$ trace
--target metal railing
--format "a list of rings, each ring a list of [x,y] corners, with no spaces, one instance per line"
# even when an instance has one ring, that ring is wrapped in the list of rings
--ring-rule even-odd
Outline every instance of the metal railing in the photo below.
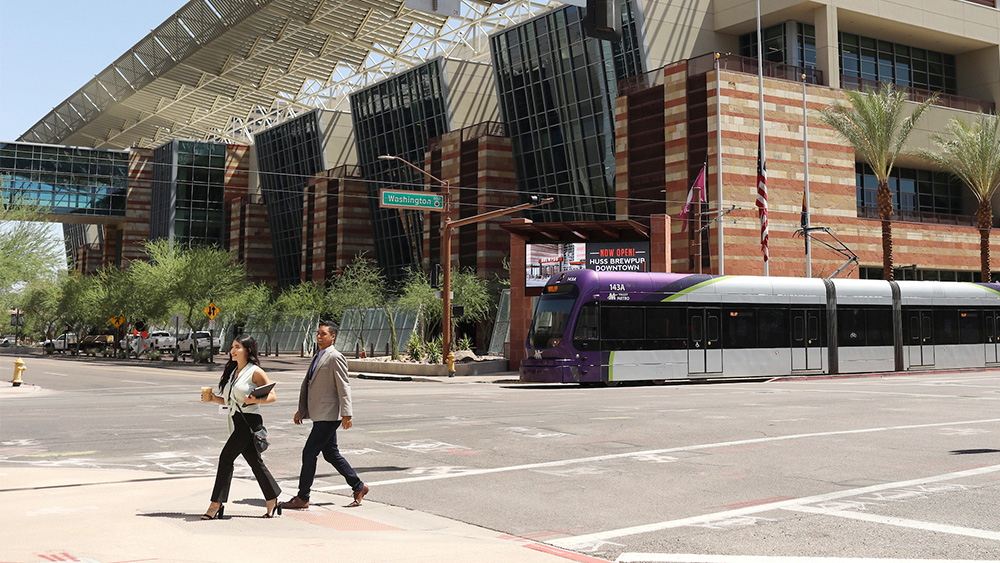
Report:
[[[810,84],[823,84],[823,72],[818,69],[765,61],[763,69],[763,76],[797,82],[801,82],[803,73],[806,77],[806,82]],[[619,96],[632,94],[659,85],[663,84],[663,69],[668,67],[662,68],[620,80],[618,84]],[[750,74],[758,74],[758,63],[756,58],[745,57],[731,54],[720,54],[719,63],[721,69]],[[712,52],[692,58],[687,60],[688,73],[695,75],[705,73],[714,68],[714,61],[716,53]]]
[[[949,214],[896,208],[893,214],[893,221],[899,221],[977,227],[978,223],[976,217],[971,215]],[[857,213],[859,218],[879,219],[877,207],[858,206]],[[993,224],[994,228],[1000,227],[1000,217],[995,217]]]
[[[937,92],[938,96],[935,105],[973,112],[991,113],[995,112],[996,104],[990,101]],[[881,81],[845,75],[841,75],[841,88],[859,91],[879,89]],[[930,90],[913,87],[905,86],[911,101],[919,103],[928,100],[935,92]]]

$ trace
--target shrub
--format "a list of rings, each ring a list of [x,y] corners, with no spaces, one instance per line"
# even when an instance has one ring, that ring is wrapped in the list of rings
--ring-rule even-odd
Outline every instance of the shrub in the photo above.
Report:
[[[200,349],[191,352],[191,358],[194,363],[208,363],[212,355],[211,350],[206,348],[207,349]]]
[[[415,329],[410,335],[406,348],[408,357],[411,361],[420,362],[423,358],[425,354],[425,346],[418,333]]]
[[[441,362],[442,352],[442,340],[440,336],[439,337],[430,342],[426,343],[427,358],[427,362],[431,364],[437,364]]]
[[[155,349],[152,349],[148,354],[148,359],[153,361],[157,361],[161,359],[162,355],[160,351]]]
[[[456,346],[458,350],[463,350],[472,351],[473,343],[471,339],[468,335],[463,335],[463,337],[458,340]]]

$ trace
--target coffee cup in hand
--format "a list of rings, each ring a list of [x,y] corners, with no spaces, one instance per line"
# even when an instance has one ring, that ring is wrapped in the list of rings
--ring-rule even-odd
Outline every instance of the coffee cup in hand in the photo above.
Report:
[[[212,387],[201,387],[201,398],[202,402],[211,402],[212,394]]]

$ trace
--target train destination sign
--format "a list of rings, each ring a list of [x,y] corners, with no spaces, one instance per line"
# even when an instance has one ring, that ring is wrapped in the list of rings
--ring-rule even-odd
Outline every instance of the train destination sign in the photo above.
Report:
[[[643,272],[649,271],[648,263],[650,250],[650,242],[604,243],[586,243],[586,268],[598,271]]]
[[[444,195],[431,192],[424,192],[397,190],[380,189],[380,207],[385,208],[412,209],[430,211],[444,211]]]

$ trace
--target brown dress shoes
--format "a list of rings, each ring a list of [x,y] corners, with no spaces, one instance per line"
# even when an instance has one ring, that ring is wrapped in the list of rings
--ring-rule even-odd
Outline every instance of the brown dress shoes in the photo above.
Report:
[[[289,501],[282,503],[281,506],[284,509],[303,509],[308,508],[310,502],[303,500],[296,496]]]
[[[362,489],[353,492],[353,496],[354,500],[348,507],[355,507],[360,506],[364,497],[370,490],[370,489],[367,485],[363,485]]]

